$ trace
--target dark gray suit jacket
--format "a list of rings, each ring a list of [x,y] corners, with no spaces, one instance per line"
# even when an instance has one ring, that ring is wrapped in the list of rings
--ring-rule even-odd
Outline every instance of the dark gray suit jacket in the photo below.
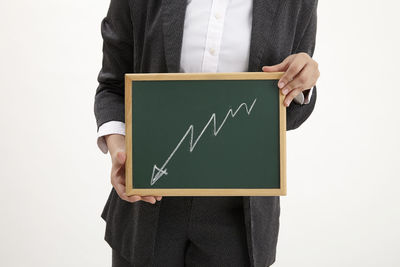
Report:
[[[99,85],[96,91],[94,109],[98,128],[104,123],[113,120],[124,122],[124,73],[152,73],[179,72],[179,67],[184,18],[187,0],[111,0],[108,12],[101,25],[101,31],[103,39],[103,62],[98,78]],[[304,52],[313,55],[315,45],[317,12],[317,0],[253,0],[253,17],[248,72],[262,71],[262,65],[271,65],[279,63],[290,54]],[[120,199],[113,188],[101,215],[106,222],[105,240],[115,249],[119,250],[122,256],[137,266],[152,266],[153,249],[158,218],[160,203],[152,204],[142,201],[130,203]],[[280,205],[280,197],[246,196],[243,199],[248,246],[252,266],[270,266],[275,260],[276,249],[279,227]],[[315,86],[309,105],[300,105],[293,102],[287,109],[287,129],[291,130],[300,126],[311,114],[315,105],[317,94]]]

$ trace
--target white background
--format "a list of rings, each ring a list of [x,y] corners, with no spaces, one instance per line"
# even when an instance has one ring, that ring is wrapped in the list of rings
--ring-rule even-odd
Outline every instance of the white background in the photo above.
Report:
[[[0,1],[0,123],[1,127],[0,140],[0,266],[111,266],[111,250],[103,239],[105,224],[100,216],[111,186],[109,181],[110,163],[109,155],[102,154],[96,145],[96,129],[93,105],[98,73],[101,67],[102,45],[100,22],[107,12],[109,0],[86,1],[70,0],[44,0],[34,1]],[[281,198],[281,224],[276,267],[400,266],[400,203],[399,78],[399,5],[397,1],[338,0],[319,2],[317,45],[314,58],[319,62],[321,75],[318,85],[318,99],[313,115],[298,129],[288,133],[288,196]]]

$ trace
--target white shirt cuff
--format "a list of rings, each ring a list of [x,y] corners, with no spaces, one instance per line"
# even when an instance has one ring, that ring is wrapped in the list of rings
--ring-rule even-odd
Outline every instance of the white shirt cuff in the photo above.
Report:
[[[312,94],[313,90],[313,86],[310,90],[310,91],[307,96],[308,97],[305,97],[304,92],[302,92],[296,96],[296,97],[292,100],[298,104],[302,105],[305,104],[309,104]]]
[[[312,87],[309,92],[307,96],[304,100],[304,104],[309,104],[310,100],[311,99],[314,87]]]
[[[296,102],[296,103],[301,105],[304,104],[305,96],[304,98],[304,93],[302,92],[299,94],[295,97],[294,97],[293,101]]]
[[[101,125],[99,128],[97,136],[98,136],[97,140],[97,144],[100,150],[105,154],[107,154],[108,150],[108,149],[104,136],[112,134],[116,134],[125,135],[125,123],[120,121],[110,121]]]

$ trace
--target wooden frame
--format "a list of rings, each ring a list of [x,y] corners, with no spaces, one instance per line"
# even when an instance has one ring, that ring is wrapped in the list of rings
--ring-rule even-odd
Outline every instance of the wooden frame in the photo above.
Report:
[[[284,72],[274,72],[270,73],[262,72],[236,72],[232,73],[152,73],[130,74],[125,74],[125,111],[126,133],[126,151],[127,155],[126,164],[126,192],[128,196],[132,195],[175,196],[285,196],[287,192],[286,183],[286,108],[283,103],[285,96],[280,92],[279,97],[280,148],[280,188],[266,189],[231,188],[223,189],[219,188],[213,189],[200,189],[192,188],[186,189],[178,188],[134,189],[131,177],[133,172],[132,159],[132,138],[128,138],[132,136],[132,107],[131,103],[132,93],[132,82],[143,80],[279,80],[282,76]]]

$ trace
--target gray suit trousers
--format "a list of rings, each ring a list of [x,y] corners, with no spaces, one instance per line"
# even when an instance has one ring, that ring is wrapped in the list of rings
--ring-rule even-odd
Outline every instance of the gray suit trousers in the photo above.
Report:
[[[172,197],[164,196],[161,201],[160,214],[156,237],[156,246],[154,254],[156,267],[178,267],[182,266],[205,267],[221,266],[242,267],[250,266],[248,249],[247,245],[245,227],[243,208],[243,197]],[[112,267],[136,267],[134,263],[132,265],[122,258],[117,250],[112,250]]]

